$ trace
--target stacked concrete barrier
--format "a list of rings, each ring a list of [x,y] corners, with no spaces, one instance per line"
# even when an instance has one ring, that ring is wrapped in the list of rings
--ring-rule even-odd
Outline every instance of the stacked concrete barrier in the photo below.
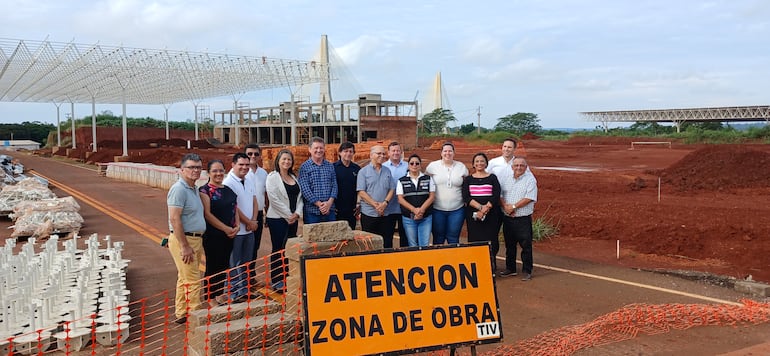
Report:
[[[288,240],[285,255],[288,260],[288,274],[286,278],[286,289],[282,295],[272,292],[264,292],[249,298],[248,302],[213,307],[191,312],[188,318],[188,327],[191,332],[190,355],[294,355],[303,353],[302,342],[303,338],[302,281],[300,261],[302,255],[341,254],[382,249],[382,237],[361,231],[352,231],[345,221],[334,222],[304,225],[302,236]]]
[[[107,177],[164,189],[169,189],[179,178],[179,169],[175,167],[164,166],[160,166],[144,163],[122,162],[111,162],[107,164],[106,175]],[[201,177],[197,184],[199,185],[209,179],[205,171],[201,173]]]

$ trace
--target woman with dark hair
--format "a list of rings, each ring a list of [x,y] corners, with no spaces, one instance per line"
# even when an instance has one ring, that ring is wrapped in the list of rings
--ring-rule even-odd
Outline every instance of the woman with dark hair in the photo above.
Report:
[[[268,228],[270,232],[272,245],[271,262],[271,276],[272,288],[281,294],[285,289],[285,278],[288,272],[287,263],[283,252],[288,238],[297,236],[298,222],[302,215],[303,203],[299,184],[293,172],[294,158],[291,151],[283,149],[276,156],[274,163],[274,170],[268,174],[266,182],[266,189],[270,203],[266,217]]]
[[[491,250],[493,257],[497,254],[499,247],[500,206],[501,186],[496,176],[486,171],[488,164],[488,157],[483,153],[476,153],[472,161],[474,173],[465,178],[462,187],[463,200],[466,204],[465,215],[469,242],[487,241],[491,242]]]
[[[199,188],[199,193],[204,209],[204,215],[206,222],[206,228],[202,242],[206,259],[205,264],[206,287],[205,292],[207,298],[217,304],[223,304],[227,302],[227,294],[225,290],[226,272],[229,268],[229,260],[233,245],[233,239],[239,231],[239,218],[236,212],[236,194],[228,187],[223,184],[226,171],[223,162],[219,160],[210,160],[207,166],[207,170],[209,177],[209,182]]]
[[[431,177],[426,175],[421,172],[421,159],[417,154],[413,154],[408,159],[408,170],[406,175],[398,179],[398,183],[396,192],[401,208],[401,217],[409,247],[422,246],[428,246],[430,243],[430,237],[432,226],[431,206],[434,200],[434,194],[436,187]]]
[[[433,244],[458,244],[464,218],[464,204],[461,189],[464,178],[469,174],[465,164],[454,160],[455,148],[451,142],[445,142],[442,147],[441,159],[428,164],[425,173],[433,178],[436,186],[435,199],[433,205],[433,220],[432,224]]]

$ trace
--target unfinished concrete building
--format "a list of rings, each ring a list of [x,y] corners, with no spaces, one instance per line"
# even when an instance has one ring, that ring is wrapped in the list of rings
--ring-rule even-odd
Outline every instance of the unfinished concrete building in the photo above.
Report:
[[[328,144],[338,144],[345,141],[356,143],[368,141],[395,140],[401,143],[406,150],[417,146],[417,101],[383,101],[380,94],[360,94],[357,100],[335,101],[316,103],[309,103],[293,100],[274,107],[244,108],[214,112],[214,137],[224,143],[242,146],[249,143],[256,143],[267,146],[280,145],[298,145],[307,144],[312,136],[323,137]]]

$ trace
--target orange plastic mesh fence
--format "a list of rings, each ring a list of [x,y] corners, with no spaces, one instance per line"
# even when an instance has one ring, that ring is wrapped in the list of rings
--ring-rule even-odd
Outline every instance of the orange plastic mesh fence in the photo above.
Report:
[[[301,322],[303,315],[301,306],[302,296],[298,278],[289,283],[289,262],[280,251],[227,271],[203,278],[198,282],[203,286],[200,298],[200,310],[188,310],[186,321],[175,317],[175,297],[173,289],[137,300],[110,310],[98,310],[77,320],[66,314],[59,316],[51,312],[53,324],[34,330],[25,329],[21,331],[5,330],[0,317],[0,355],[38,355],[53,354],[78,355],[219,355],[237,353],[248,354],[256,349],[265,354],[295,354],[300,352],[303,330]],[[351,243],[357,244],[363,250],[372,248],[368,235],[351,241],[338,243],[324,249],[310,243],[312,253],[332,253]],[[240,277],[249,293],[239,299],[231,296]],[[186,292],[184,300],[194,299]],[[161,281],[173,286],[174,281]]]
[[[743,306],[719,304],[715,305],[697,304],[664,304],[660,305],[632,304],[598,318],[585,324],[561,327],[515,343],[502,345],[491,351],[484,353],[486,355],[570,355],[584,349],[632,339],[641,335],[653,335],[666,333],[672,330],[682,330],[700,326],[731,326],[754,325],[770,321],[770,303],[761,303],[750,300],[742,300]],[[466,349],[459,349],[456,355],[467,355],[471,352]],[[432,355],[448,355],[449,351],[440,351]]]
[[[280,252],[222,273],[202,279],[201,309],[189,312],[187,320],[177,320],[175,316],[175,295],[171,290],[137,300],[112,310],[100,310],[76,321],[63,316],[55,325],[13,334],[0,334],[0,355],[43,355],[48,354],[83,355],[213,355],[258,353],[272,355],[297,354],[302,350],[303,328],[302,295],[299,276],[294,275],[298,262],[286,260]],[[662,305],[632,304],[584,324],[559,328],[513,344],[502,345],[486,354],[492,355],[569,355],[586,348],[631,339],[639,335],[651,335],[698,326],[730,326],[766,323],[770,318],[770,303],[742,300],[743,305],[666,304]],[[363,250],[371,248],[371,240],[364,237],[323,249],[311,244],[312,253],[336,252],[352,242]],[[250,292],[244,298],[232,300],[233,282],[242,276]],[[458,354],[470,354],[468,348],[459,348]],[[430,354],[448,354],[448,350]],[[172,286],[175,281],[162,281]]]

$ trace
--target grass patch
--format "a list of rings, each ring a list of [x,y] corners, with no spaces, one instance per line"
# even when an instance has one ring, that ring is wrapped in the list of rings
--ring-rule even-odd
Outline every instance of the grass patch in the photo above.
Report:
[[[533,220],[533,241],[542,241],[546,239],[549,239],[554,236],[558,235],[559,231],[560,221],[554,221],[553,217],[542,216]]]
[[[540,217],[533,219],[532,225],[533,233],[533,241],[537,242],[552,238],[559,234],[560,230],[560,219],[555,219],[554,217],[547,214],[550,208],[550,204],[546,210]],[[504,238],[503,229],[501,229],[498,235],[498,239],[501,244],[504,244]]]

